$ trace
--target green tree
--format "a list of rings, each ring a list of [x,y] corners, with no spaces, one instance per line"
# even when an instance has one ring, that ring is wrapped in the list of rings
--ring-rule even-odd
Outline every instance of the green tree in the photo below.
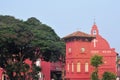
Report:
[[[91,80],[99,80],[98,75],[96,71],[95,71],[93,72],[92,72],[91,76]]]
[[[23,80],[25,80],[26,76],[29,72],[29,70],[30,68],[28,64],[25,64],[27,63],[22,64],[19,62],[15,62],[17,63],[8,64],[6,67],[6,73],[9,77],[11,80],[20,80],[18,79]],[[13,74],[14,72],[14,76]],[[21,75],[21,73],[22,73],[22,74]]]
[[[98,73],[98,68],[102,63],[103,65],[103,59],[102,61],[103,57],[98,55],[94,55],[91,59],[91,64],[95,69],[91,76],[91,79],[94,80],[99,80]]]
[[[38,73],[41,72],[41,68],[38,66],[37,66],[34,64],[32,68],[32,72],[30,74],[33,79],[34,80],[38,80],[39,78],[39,77]],[[28,80],[29,80],[29,79],[28,78]]]
[[[34,63],[38,58],[42,58],[42,60],[49,61],[57,61],[61,59],[60,57],[64,55],[65,50],[65,45],[63,41],[59,38],[52,28],[47,25],[41,23],[40,21],[33,17],[28,19],[27,21],[23,21],[15,18],[11,16],[0,16],[0,67],[4,68],[6,71],[11,70],[10,72],[11,72],[10,74],[13,74],[14,72],[20,74],[18,75],[15,76],[20,77],[21,75],[20,76],[21,71],[23,70],[27,72],[28,71],[24,69],[27,67],[22,67],[23,66],[25,66],[24,60],[28,58]],[[20,68],[19,71],[16,71],[14,68],[18,66]],[[19,65],[23,65],[20,67]],[[9,74],[7,71],[8,75],[10,75]],[[13,80],[15,79],[10,79]],[[20,69],[22,68],[22,70]]]
[[[116,75],[114,73],[108,72],[104,72],[102,80],[115,80],[116,79]]]
[[[34,36],[34,40],[32,40],[31,44],[35,47],[40,48],[40,50],[42,57],[45,61],[52,61],[50,62],[54,61],[54,62],[59,60],[60,58],[60,56],[66,55],[64,54],[65,52],[65,44],[57,35],[52,28],[45,24],[42,24],[40,21],[33,17],[30,18],[25,22],[28,26],[29,24],[29,27]],[[39,53],[39,48],[38,51]]]

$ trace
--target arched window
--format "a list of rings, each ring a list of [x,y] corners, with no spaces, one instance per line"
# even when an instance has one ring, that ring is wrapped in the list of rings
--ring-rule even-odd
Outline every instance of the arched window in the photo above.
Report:
[[[72,61],[72,72],[74,72],[74,63]]]
[[[69,73],[70,67],[69,62],[67,65],[67,70]]]
[[[72,49],[70,48],[68,48],[68,53],[71,53],[72,51]]]
[[[88,63],[85,63],[85,72],[89,72],[89,67]]]
[[[81,72],[81,65],[79,61],[77,64],[77,72]]]

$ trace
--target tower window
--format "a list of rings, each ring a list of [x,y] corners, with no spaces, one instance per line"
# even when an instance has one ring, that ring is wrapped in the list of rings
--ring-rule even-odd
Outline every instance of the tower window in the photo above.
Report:
[[[97,34],[96,30],[93,30],[93,35],[96,35]]]

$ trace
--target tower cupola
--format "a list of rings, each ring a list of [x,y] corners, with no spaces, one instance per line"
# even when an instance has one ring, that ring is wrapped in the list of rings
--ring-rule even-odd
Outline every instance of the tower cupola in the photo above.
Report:
[[[99,35],[99,31],[95,23],[94,24],[92,27],[91,31],[91,35],[95,35],[93,36]]]

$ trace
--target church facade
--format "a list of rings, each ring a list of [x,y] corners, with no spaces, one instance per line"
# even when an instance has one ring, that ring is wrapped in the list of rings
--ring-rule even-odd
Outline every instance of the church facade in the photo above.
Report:
[[[91,57],[97,54],[98,55],[103,56],[103,63],[99,68],[99,77],[101,78],[103,73],[106,71],[108,71],[112,72],[116,74],[116,61],[117,53],[116,53],[114,48],[111,48],[109,44],[99,33],[99,32],[98,28],[96,24],[95,23],[92,27],[91,32],[91,34],[89,34],[79,31],[77,31],[73,33],[68,35],[63,38],[66,43],[66,80],[90,80],[91,76],[91,74],[94,70],[94,68],[95,67],[91,66],[90,61]]]

